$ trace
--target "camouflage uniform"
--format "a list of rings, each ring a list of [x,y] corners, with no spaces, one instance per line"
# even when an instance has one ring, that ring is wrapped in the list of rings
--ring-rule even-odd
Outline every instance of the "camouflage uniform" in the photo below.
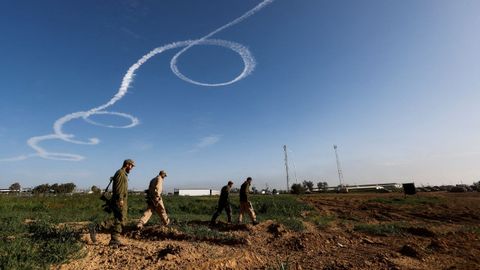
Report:
[[[111,242],[119,242],[119,236],[122,232],[122,228],[125,224],[127,220],[128,204],[128,174],[125,169],[126,168],[122,168],[117,171],[113,177],[112,198],[111,197],[112,210],[114,218],[103,222],[100,226],[111,231]],[[123,201],[123,206],[120,206],[120,201]]]
[[[216,210],[212,217],[210,224],[213,225],[215,224],[216,220],[223,210],[224,208],[227,214],[227,218],[229,223],[231,222],[231,209],[229,197],[230,187],[229,185],[224,185],[226,186],[222,187],[220,196]]]
[[[251,204],[248,199],[248,194],[250,191],[250,184],[248,180],[241,185],[240,192],[240,210],[238,220],[239,223],[241,223],[243,218],[243,214],[246,212],[250,217],[250,220],[251,218],[253,224],[257,224],[256,217],[255,213]]]

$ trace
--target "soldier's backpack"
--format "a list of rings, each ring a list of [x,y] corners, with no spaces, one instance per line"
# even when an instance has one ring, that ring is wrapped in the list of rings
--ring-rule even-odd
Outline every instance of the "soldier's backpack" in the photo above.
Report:
[[[113,177],[110,177],[110,181],[106,188],[102,194],[100,198],[100,200],[104,201],[104,203],[102,206],[102,208],[105,212],[110,213],[113,211],[113,207],[112,195],[108,190],[108,189],[111,184],[113,180]]]

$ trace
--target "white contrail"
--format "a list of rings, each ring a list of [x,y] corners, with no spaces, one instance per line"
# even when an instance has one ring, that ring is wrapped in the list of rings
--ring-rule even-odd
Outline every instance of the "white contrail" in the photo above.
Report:
[[[53,129],[54,133],[46,135],[33,137],[27,140],[27,144],[36,151],[34,153],[10,158],[0,159],[0,161],[18,161],[27,159],[31,157],[39,157],[47,159],[57,160],[78,161],[86,158],[76,154],[51,152],[39,146],[42,141],[51,140],[61,140],[76,144],[96,145],[101,141],[97,138],[90,138],[86,141],[75,139],[75,134],[68,134],[63,131],[63,126],[70,121],[81,118],[87,122],[99,126],[113,128],[130,128],[139,124],[139,119],[129,114],[105,110],[124,97],[133,80],[136,71],[151,58],[165,51],[176,48],[183,48],[171,59],[170,64],[171,70],[176,76],[185,81],[194,84],[202,86],[223,86],[235,83],[249,75],[254,69],[256,64],[254,58],[248,49],[241,44],[229,41],[217,39],[208,39],[212,36],[246,19],[274,1],[275,0],[265,0],[241,16],[198,39],[175,42],[156,48],[143,56],[134,64],[129,68],[123,78],[117,93],[106,103],[86,111],[75,112],[66,115],[58,119],[54,122]],[[239,54],[244,63],[244,69],[239,75],[230,81],[218,83],[207,83],[195,81],[182,74],[177,67],[177,61],[180,56],[192,47],[202,45],[221,46],[232,50]],[[91,116],[99,114],[120,116],[130,120],[129,124],[120,126],[101,124],[90,119]]]

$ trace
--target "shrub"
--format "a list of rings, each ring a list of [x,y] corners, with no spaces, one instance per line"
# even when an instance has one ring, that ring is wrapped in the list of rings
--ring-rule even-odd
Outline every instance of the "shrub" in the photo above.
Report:
[[[309,218],[309,220],[317,226],[317,228],[322,229],[324,229],[329,226],[330,223],[337,219],[337,217],[333,215],[328,216],[324,216],[316,215],[314,216]]]
[[[297,195],[305,193],[306,189],[303,185],[299,184],[293,184],[291,187],[291,193],[293,194],[297,194]]]
[[[402,233],[405,229],[404,227],[398,224],[392,223],[388,224],[358,224],[353,227],[354,231],[357,231],[366,233],[374,235],[379,235],[384,236],[394,234],[398,234]]]
[[[291,217],[287,218],[279,219],[278,221],[285,225],[287,228],[297,232],[301,232],[301,231],[305,230],[305,227],[302,221],[303,220],[301,220],[297,218],[289,218]]]

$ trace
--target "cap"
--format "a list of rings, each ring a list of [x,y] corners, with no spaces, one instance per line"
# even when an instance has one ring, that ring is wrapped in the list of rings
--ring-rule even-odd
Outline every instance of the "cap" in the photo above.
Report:
[[[126,159],[126,161],[125,159],[123,165],[126,166],[124,165],[130,164],[134,166],[135,166],[135,164],[134,160],[130,159]]]
[[[251,182],[252,178],[253,177],[247,177],[247,179],[245,180],[249,181],[250,180]]]
[[[167,172],[163,170],[162,169],[159,173],[159,175],[165,174],[163,175],[167,176]]]
[[[233,182],[232,181],[228,181],[227,185],[228,184],[229,185],[233,185]]]

